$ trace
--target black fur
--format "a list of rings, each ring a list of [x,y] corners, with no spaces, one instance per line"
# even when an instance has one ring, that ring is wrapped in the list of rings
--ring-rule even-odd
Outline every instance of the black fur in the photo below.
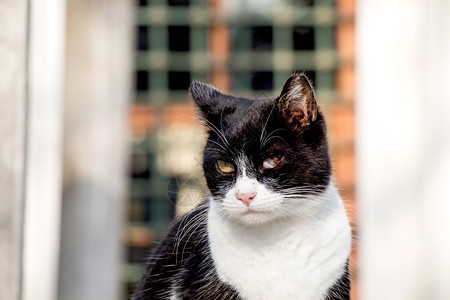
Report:
[[[331,175],[331,167],[328,151],[325,120],[315,101],[311,85],[303,74],[294,74],[287,82],[280,96],[274,99],[261,99],[257,100],[233,97],[222,93],[208,85],[197,83],[191,85],[190,91],[209,130],[203,158],[203,170],[213,201],[220,201],[233,185],[240,172],[239,168],[230,173],[222,173],[215,163],[221,159],[237,166],[241,156],[245,157],[247,175],[256,179],[274,192],[293,187],[308,187],[317,192],[323,191],[329,183]],[[208,204],[206,200],[202,205],[176,223],[151,258],[147,270],[132,299],[168,299],[174,291],[181,299],[240,299],[238,292],[218,278],[210,252],[206,227]],[[347,266],[346,272],[330,290],[327,299],[349,299],[350,286]],[[261,167],[265,159],[279,154],[283,156],[283,162],[275,169],[265,169]],[[305,97],[293,97],[295,85],[302,85]]]

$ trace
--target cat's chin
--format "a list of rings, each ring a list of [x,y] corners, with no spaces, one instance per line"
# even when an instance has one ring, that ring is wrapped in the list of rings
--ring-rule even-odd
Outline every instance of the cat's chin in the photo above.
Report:
[[[235,217],[236,222],[244,226],[260,226],[273,223],[278,219],[274,216],[268,213],[260,212],[256,212],[252,211],[254,212],[247,212],[243,214],[236,216]]]
[[[222,215],[227,221],[244,226],[261,226],[273,223],[280,219],[280,217],[271,211],[258,210],[250,208],[246,208],[238,211],[223,211]]]

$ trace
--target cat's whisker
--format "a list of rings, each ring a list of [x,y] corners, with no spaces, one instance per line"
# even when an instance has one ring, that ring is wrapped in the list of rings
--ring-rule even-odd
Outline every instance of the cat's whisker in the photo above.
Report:
[[[223,116],[225,109],[228,106],[224,105],[223,106],[220,116],[220,123],[221,131],[219,132],[223,133]],[[228,145],[228,142],[224,134],[223,135],[224,138],[227,142]],[[229,99],[225,100],[228,101],[229,101]]]
[[[186,247],[188,244],[190,239],[194,233],[195,233],[199,226],[203,226],[205,223],[206,218],[202,216],[203,218],[204,219],[200,218],[194,225],[195,227],[192,228],[192,231],[188,238],[186,239],[184,247],[182,251],[181,258],[182,262],[183,260],[184,254]]]
[[[287,144],[287,142],[282,137],[278,135],[273,135],[275,136],[272,136],[265,141],[264,145],[268,142],[273,139],[279,139],[286,144]]]
[[[207,120],[205,121],[205,125],[209,128],[215,133],[217,134],[217,135],[222,141],[225,145],[226,150],[230,150],[230,145],[225,135],[222,130],[220,130],[211,122]]]
[[[226,147],[215,141],[210,139],[208,139],[206,140],[220,147],[220,149],[212,148],[207,148],[207,150],[213,149],[213,151],[219,151],[227,153],[228,151]]]
[[[196,211],[193,211],[189,213],[180,221],[178,228],[182,227],[181,228],[181,230],[177,232],[174,241],[176,244],[174,250],[176,257],[176,262],[178,262],[178,258],[179,248],[181,242],[184,242],[185,237],[190,231],[194,232],[195,231],[192,224],[201,223],[201,218],[206,218],[200,214],[197,215],[190,219],[190,214],[194,213]],[[184,222],[186,219],[190,220],[186,223],[184,223]]]
[[[263,126],[260,137],[260,148],[263,148],[265,144],[263,141],[265,138],[265,133],[267,125],[273,112],[276,105],[276,102],[274,102],[272,106],[271,110]]]
[[[288,129],[281,128],[273,130],[269,135],[266,136],[261,145],[261,149],[262,147],[263,149],[268,142],[268,141],[272,139],[274,134],[277,132],[281,131],[285,131]],[[281,139],[285,144],[289,144],[280,136],[275,136]]]

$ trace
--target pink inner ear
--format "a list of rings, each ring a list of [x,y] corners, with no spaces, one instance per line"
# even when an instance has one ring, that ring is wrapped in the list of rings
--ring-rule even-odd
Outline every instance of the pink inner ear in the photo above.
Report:
[[[289,108],[293,117],[298,118],[298,117],[303,118],[308,116],[308,110],[302,98],[302,101],[299,101],[292,104]]]
[[[302,110],[302,106],[300,101],[299,101],[292,103],[292,105],[290,106],[290,110],[293,112],[297,111]]]

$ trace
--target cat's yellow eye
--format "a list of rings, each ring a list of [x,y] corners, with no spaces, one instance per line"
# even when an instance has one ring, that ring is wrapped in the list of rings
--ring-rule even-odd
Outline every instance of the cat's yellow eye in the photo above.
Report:
[[[226,173],[231,173],[235,171],[233,164],[230,163],[225,161],[219,160],[217,162],[217,166],[221,172]]]

